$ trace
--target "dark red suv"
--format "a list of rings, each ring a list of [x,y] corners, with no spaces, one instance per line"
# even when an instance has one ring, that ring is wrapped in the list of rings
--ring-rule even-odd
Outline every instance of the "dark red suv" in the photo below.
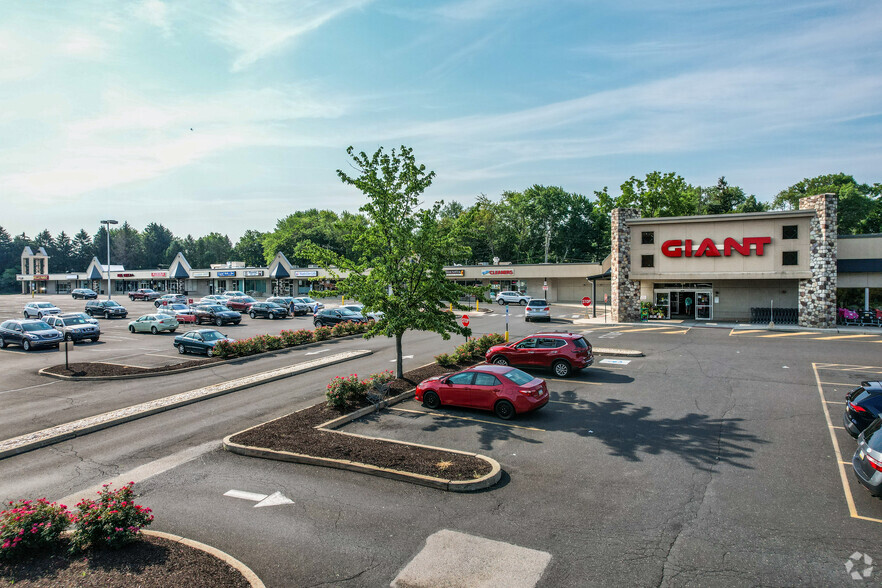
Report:
[[[228,299],[226,305],[230,309],[242,313],[247,313],[250,311],[251,307],[256,301],[255,299],[249,296],[243,296],[239,297],[232,297]]]
[[[508,344],[491,347],[487,352],[485,358],[488,363],[519,366],[530,368],[535,367],[550,368],[557,377],[568,377],[576,371],[594,364],[594,358],[591,345],[581,334],[567,333],[538,333]]]

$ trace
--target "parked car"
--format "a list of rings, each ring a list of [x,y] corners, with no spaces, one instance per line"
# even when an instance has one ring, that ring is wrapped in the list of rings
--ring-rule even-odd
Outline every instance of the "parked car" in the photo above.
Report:
[[[250,306],[249,315],[253,319],[259,317],[274,319],[282,319],[288,317],[288,312],[287,308],[277,304],[269,302],[255,302]]]
[[[75,315],[79,316],[84,319],[87,323],[95,325],[99,325],[99,321],[88,314],[84,312],[77,312],[73,313],[65,313],[68,314]]]
[[[295,302],[299,302],[307,305],[312,313],[315,314],[326,306],[322,303],[317,301],[310,297],[294,297]]]
[[[528,303],[525,309],[525,322],[528,322],[536,320],[542,320],[550,322],[551,318],[550,311],[550,304],[544,299],[531,299]]]
[[[148,314],[128,323],[128,328],[131,333],[144,332],[149,332],[155,335],[162,331],[174,332],[177,328],[179,324],[175,317],[164,314]]]
[[[360,323],[369,320],[359,313],[346,309],[340,308],[338,309],[325,309],[314,315],[314,326],[333,326],[337,324],[349,321]]]
[[[184,314],[192,314],[192,310],[189,305],[181,303],[172,303],[164,306],[157,310],[157,312],[163,314],[174,317]]]
[[[98,295],[96,291],[86,288],[80,288],[72,290],[71,295],[73,299],[97,299]]]
[[[350,310],[357,313],[361,314],[370,320],[378,321],[382,319],[385,314],[381,311],[367,312],[366,314],[364,311],[364,306],[359,304],[353,304],[349,305],[345,305],[339,308]]]
[[[882,419],[877,418],[861,432],[858,438],[858,447],[853,456],[852,463],[855,474],[859,482],[869,490],[871,494],[878,496],[882,495],[882,433],[879,432],[882,427]]]
[[[426,407],[434,409],[444,405],[467,407],[493,411],[499,418],[507,420],[512,418],[516,415],[536,410],[548,403],[549,395],[545,381],[512,367],[495,365],[480,365],[458,372],[424,380],[416,388],[415,395],[417,401],[421,401]]]
[[[485,356],[487,363],[502,365],[513,365],[536,368],[550,368],[557,377],[568,377],[576,371],[594,364],[594,358],[591,345],[581,334],[567,333],[539,333],[524,338],[518,341],[489,348]]]
[[[515,303],[524,306],[530,301],[531,297],[514,291],[504,291],[497,294],[496,299],[497,304],[502,305],[506,305],[511,303]]]
[[[221,294],[221,295],[227,298],[246,296],[246,294],[242,291],[226,291]]]
[[[190,331],[184,334],[175,336],[174,345],[180,354],[184,354],[188,352],[195,353],[203,353],[210,357],[214,355],[213,350],[218,341],[224,340],[233,342],[234,340],[216,330],[210,329],[200,329]]]
[[[100,329],[95,320],[95,324],[83,318],[82,313],[64,313],[48,317],[43,319],[49,326],[61,332],[65,340],[71,341],[75,343],[89,338],[92,342],[98,342],[100,335]]]
[[[86,303],[85,312],[91,316],[102,316],[107,319],[114,318],[127,318],[127,309],[116,302],[112,300],[105,300],[99,301],[95,301],[90,301]]]
[[[846,406],[843,418],[845,428],[851,436],[857,438],[859,434],[877,418],[882,414],[882,381],[863,381],[861,385],[850,392],[846,396]]]
[[[168,304],[180,303],[184,304],[188,304],[188,297],[182,294],[165,294],[158,298],[154,302],[154,307],[160,308]]]
[[[249,296],[239,296],[228,298],[226,306],[231,310],[234,310],[241,313],[248,313],[252,305],[257,301],[253,298]]]
[[[128,293],[130,300],[155,300],[161,297],[160,293],[152,289],[148,288],[141,288],[137,290]]]
[[[266,302],[274,303],[287,308],[289,312],[295,316],[305,316],[310,310],[310,306],[302,302],[297,302],[294,297],[284,296],[279,296],[277,297],[271,297],[266,299]]]
[[[200,304],[217,304],[226,305],[227,297],[220,295],[208,295],[201,298],[199,301]]]
[[[23,309],[23,314],[24,318],[36,318],[41,319],[45,316],[61,313],[61,309],[50,303],[46,302],[28,302]]]
[[[53,346],[57,349],[64,336],[61,332],[51,327],[42,320],[14,319],[0,323],[0,350],[10,344],[20,345],[25,352],[35,348]]]
[[[224,306],[216,304],[201,304],[191,307],[191,308],[196,317],[197,324],[201,324],[204,322],[213,323],[217,326],[221,326],[227,324],[233,324],[238,325],[241,321],[241,314],[231,310]]]

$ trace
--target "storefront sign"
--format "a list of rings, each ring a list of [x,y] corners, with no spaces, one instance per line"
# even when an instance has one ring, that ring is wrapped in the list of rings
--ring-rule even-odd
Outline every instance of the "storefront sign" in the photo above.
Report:
[[[192,272],[192,276],[195,277],[208,277],[210,276],[210,272],[204,271],[200,271],[202,272]]]
[[[220,271],[216,273],[218,277],[235,277],[236,275],[236,271]]]
[[[20,275],[16,275],[16,280],[19,281],[32,281],[30,280],[33,279],[28,276]]]
[[[76,280],[78,279],[78,275],[76,274],[70,274],[66,275],[65,279],[70,280]]]
[[[464,270],[459,269],[461,270],[446,270],[445,272],[447,276],[464,276]]]
[[[33,279],[36,281],[48,281],[49,279],[49,275],[43,274],[37,274],[39,275],[34,275]]]
[[[244,275],[250,277],[261,276],[265,275],[263,270],[250,270],[244,272]]]
[[[318,273],[317,270],[309,270],[307,271],[295,271],[294,273],[294,277],[317,277]]]
[[[163,278],[167,276],[167,272],[152,272],[151,275],[151,277],[163,277]]]
[[[132,273],[119,273],[115,275],[117,276],[116,277],[124,278],[122,277],[134,277],[134,274]]]
[[[513,275],[515,271],[511,270],[483,270],[481,275]]]
[[[707,257],[732,256],[733,250],[744,256],[750,256],[752,251],[755,251],[757,256],[764,256],[764,245],[771,244],[771,237],[745,237],[740,244],[735,238],[725,238],[722,247],[723,251],[721,255],[720,249],[711,238],[705,238],[694,251],[693,240],[668,240],[663,243],[661,249],[663,254],[668,257]]]

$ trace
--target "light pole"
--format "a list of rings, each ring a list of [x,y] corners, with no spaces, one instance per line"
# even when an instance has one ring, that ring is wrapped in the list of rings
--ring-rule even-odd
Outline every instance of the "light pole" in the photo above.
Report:
[[[114,220],[103,220],[99,223],[105,224],[106,228],[107,240],[107,296],[109,300],[111,297],[111,289],[110,266],[110,232],[109,226],[118,224],[118,221]]]

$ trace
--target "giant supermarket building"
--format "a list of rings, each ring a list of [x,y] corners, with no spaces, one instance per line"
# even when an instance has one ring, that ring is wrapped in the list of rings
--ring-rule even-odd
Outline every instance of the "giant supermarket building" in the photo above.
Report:
[[[445,267],[447,277],[465,284],[490,286],[490,294],[511,289],[554,302],[576,302],[588,295],[601,304],[608,301],[614,322],[633,322],[641,319],[641,309],[661,318],[786,323],[825,328],[836,324],[836,288],[856,288],[864,292],[864,306],[869,307],[871,289],[882,288],[882,235],[837,236],[836,196],[828,193],[800,199],[799,210],[687,217],[643,218],[633,209],[615,209],[612,214],[611,254],[601,263],[557,264],[486,264]],[[268,267],[247,267],[232,262],[204,268],[192,268],[182,254],[177,255],[168,268],[129,271],[120,266],[105,267],[95,258],[82,273],[49,273],[49,257],[44,250],[25,249],[22,255],[22,273],[17,275],[23,293],[66,294],[76,287],[88,287],[103,293],[110,276],[112,293],[123,293],[142,287],[197,296],[239,289],[260,297],[272,294],[295,295],[332,287],[333,279],[322,268],[293,266],[281,252]]]

